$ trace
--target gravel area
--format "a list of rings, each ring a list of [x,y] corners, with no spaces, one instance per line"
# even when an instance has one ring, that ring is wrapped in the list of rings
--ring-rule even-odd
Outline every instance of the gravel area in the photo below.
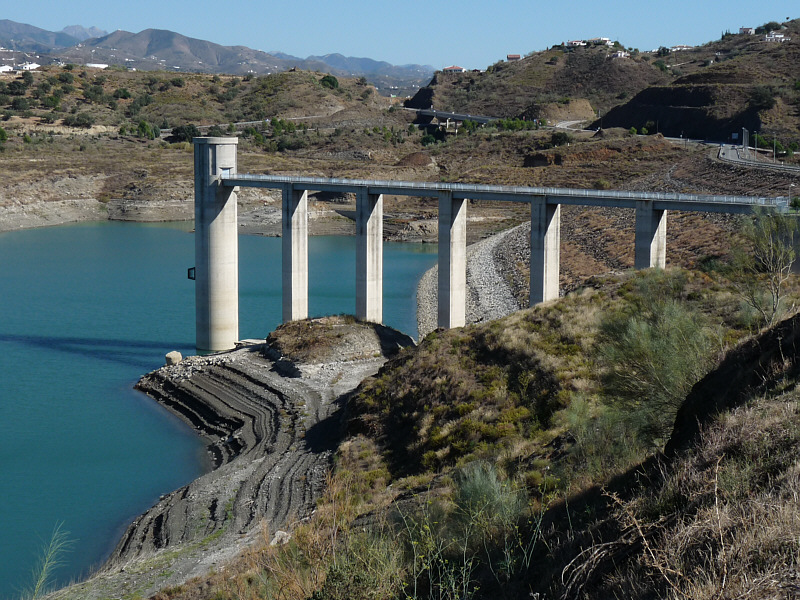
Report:
[[[523,225],[475,243],[467,248],[467,299],[466,320],[468,324],[482,322],[500,318],[521,309],[524,305],[515,297],[514,286],[509,283],[515,278],[514,255],[498,251],[511,241],[515,247],[519,246],[517,239],[525,234]],[[438,266],[434,266],[423,275],[417,288],[418,324],[420,339],[437,328]]]

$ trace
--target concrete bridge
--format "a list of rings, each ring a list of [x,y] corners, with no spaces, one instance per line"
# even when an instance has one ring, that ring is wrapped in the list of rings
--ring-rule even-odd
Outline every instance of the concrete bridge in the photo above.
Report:
[[[635,209],[635,268],[666,267],[666,217],[669,210],[735,213],[748,213],[758,206],[787,210],[789,197],[718,196],[482,185],[478,184],[381,181],[241,174],[237,172],[237,138],[195,138],[194,143],[195,176],[196,344],[199,351],[219,351],[233,348],[238,340],[238,234],[236,192],[240,186],[282,189],[282,320],[301,320],[308,317],[308,190],[356,193],[357,202],[356,317],[373,322],[382,322],[383,194],[438,198],[439,212],[438,239],[439,244],[438,325],[446,329],[465,325],[466,301],[466,223],[467,201],[503,201],[528,203],[531,207],[530,302],[532,306],[559,297],[560,209],[562,204]]]

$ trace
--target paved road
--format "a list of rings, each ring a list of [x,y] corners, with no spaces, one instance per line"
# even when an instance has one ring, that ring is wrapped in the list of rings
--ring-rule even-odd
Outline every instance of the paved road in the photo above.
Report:
[[[741,151],[741,146],[722,144],[719,149],[718,156],[721,160],[738,164],[742,166],[753,168],[762,168],[800,173],[800,167],[779,163],[767,162],[745,157]]]

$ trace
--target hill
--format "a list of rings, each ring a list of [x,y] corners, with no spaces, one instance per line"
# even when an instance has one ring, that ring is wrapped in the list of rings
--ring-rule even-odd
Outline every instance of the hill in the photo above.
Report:
[[[411,108],[428,108],[433,104],[437,109],[508,118],[539,118],[542,107],[552,103],[565,103],[571,98],[586,98],[595,109],[606,109],[652,85],[666,82],[670,78],[641,55],[630,59],[616,59],[611,57],[611,49],[605,46],[570,48],[558,46],[545,51],[533,53],[516,62],[499,62],[487,68],[485,72],[453,73],[437,72],[429,85],[422,89],[406,104]]]
[[[800,87],[796,65],[800,59],[800,20],[786,22],[778,32],[790,39],[782,43],[765,41],[765,34],[727,34],[720,40],[689,50],[666,55],[660,60],[675,78],[667,84],[654,86],[642,91],[628,101],[603,115],[603,125],[630,128],[656,124],[658,131],[670,136],[686,136],[723,141],[731,139],[732,133],[740,134],[743,127],[751,131],[761,131],[785,140],[795,139],[800,131],[800,114],[796,108],[800,103]]]
[[[672,51],[666,47],[650,53],[628,48],[629,57],[615,58],[612,52],[625,49],[620,45],[575,47],[559,46],[531,54],[518,61],[495,63],[482,72],[456,73],[437,72],[431,82],[406,103],[411,108],[434,108],[456,112],[510,118],[573,120],[586,119],[584,111],[570,110],[570,101],[587,100],[599,118],[592,119],[591,128],[612,127],[643,129],[675,137],[684,136],[721,141],[729,140],[744,127],[776,136],[787,144],[800,141],[800,87],[796,65],[800,57],[800,20],[763,25],[755,35],[725,33],[721,39],[693,48]],[[765,42],[766,33],[772,30],[788,39],[783,42]]]
[[[0,46],[16,51],[29,52],[48,53],[56,48],[65,48],[77,44],[80,40],[65,32],[52,32],[29,25],[19,23],[5,19],[0,21]]]
[[[62,29],[63,32],[81,41],[93,38],[98,38],[106,35],[109,33],[94,26],[87,28],[77,24],[72,26],[69,26]]]

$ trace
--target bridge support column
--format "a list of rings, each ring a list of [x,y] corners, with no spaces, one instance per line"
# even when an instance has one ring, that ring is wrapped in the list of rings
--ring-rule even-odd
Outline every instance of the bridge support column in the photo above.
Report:
[[[654,209],[652,200],[637,200],[636,205],[635,234],[635,269],[665,268],[666,262],[666,233],[667,211]]]
[[[531,201],[530,264],[530,306],[558,298],[559,294],[560,247],[560,220],[561,204],[547,204],[547,197],[532,197]]]
[[[383,195],[369,194],[367,189],[363,187],[357,191],[357,212],[356,227],[357,247],[356,270],[356,314],[357,318],[376,323],[382,323],[383,259]]]
[[[308,318],[308,227],[307,190],[296,190],[290,183],[282,187],[282,318],[284,322]]]
[[[237,138],[202,137],[194,139],[195,217],[195,291],[196,313],[196,347],[199,352],[211,352],[232,349],[238,340],[238,265],[237,188],[227,187],[220,184],[219,176],[224,172],[235,174],[237,167]]]
[[[438,245],[438,326],[442,328],[464,327],[466,318],[466,221],[467,199],[453,199],[451,191],[441,191],[439,195]]]

